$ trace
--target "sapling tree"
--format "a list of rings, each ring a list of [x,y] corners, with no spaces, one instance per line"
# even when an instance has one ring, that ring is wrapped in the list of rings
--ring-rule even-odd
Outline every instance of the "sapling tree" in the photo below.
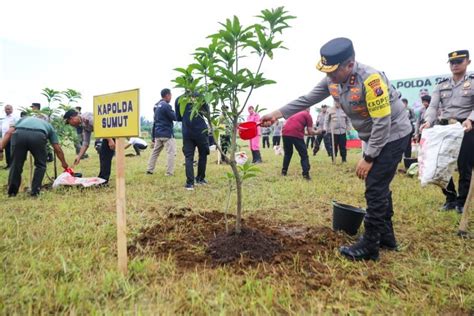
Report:
[[[202,115],[207,119],[209,128],[217,141],[224,129],[223,125],[230,129],[230,146],[228,154],[224,153],[218,141],[217,148],[231,168],[232,172],[227,173],[230,187],[234,182],[237,196],[236,225],[235,229],[236,233],[241,233],[242,195],[242,184],[244,180],[255,176],[258,169],[249,163],[238,165],[235,158],[237,147],[237,132],[239,120],[249,101],[254,90],[276,82],[265,77],[261,67],[266,58],[273,59],[275,49],[285,48],[278,38],[289,26],[288,21],[296,17],[289,15],[283,6],[275,9],[264,9],[258,16],[258,23],[247,26],[242,25],[237,15],[221,24],[217,33],[207,36],[210,41],[208,46],[197,48],[193,54],[194,60],[188,67],[174,69],[181,74],[174,80],[176,87],[185,89],[185,95],[180,98],[180,109],[183,113],[187,104],[192,104],[191,116]],[[257,105],[256,112],[261,111]],[[203,110],[209,107],[208,111]]]

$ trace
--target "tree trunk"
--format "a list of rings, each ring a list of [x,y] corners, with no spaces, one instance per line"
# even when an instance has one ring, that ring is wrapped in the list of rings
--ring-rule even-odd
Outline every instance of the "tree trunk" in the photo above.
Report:
[[[241,234],[241,223],[242,201],[242,182],[237,164],[235,158],[235,156],[237,145],[236,128],[234,128],[232,132],[232,138],[230,152],[230,164],[235,178],[237,195],[237,204],[236,221],[236,225],[235,229],[236,233]],[[233,126],[238,127],[238,119],[236,116],[233,120]]]

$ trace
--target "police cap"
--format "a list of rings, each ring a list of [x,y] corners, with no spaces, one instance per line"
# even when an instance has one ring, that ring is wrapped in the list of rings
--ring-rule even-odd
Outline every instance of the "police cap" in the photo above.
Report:
[[[325,44],[321,47],[320,52],[321,58],[316,67],[320,71],[328,73],[337,70],[340,64],[348,59],[355,54],[352,42],[350,39],[344,38],[335,38]]]
[[[457,50],[459,51],[454,51],[448,54],[448,62],[455,61],[461,61],[465,59],[469,59],[469,51],[467,50]]]

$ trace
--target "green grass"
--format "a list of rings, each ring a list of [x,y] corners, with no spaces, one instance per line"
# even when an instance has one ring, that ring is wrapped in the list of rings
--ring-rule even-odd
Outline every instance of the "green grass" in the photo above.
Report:
[[[51,314],[62,313],[93,314],[305,314],[468,314],[474,312],[473,242],[456,237],[459,214],[437,212],[444,199],[437,187],[421,188],[418,181],[398,174],[392,184],[395,213],[394,224],[401,247],[401,252],[382,252],[380,262],[349,262],[340,257],[336,248],[329,254],[315,256],[328,270],[329,285],[314,289],[301,280],[264,272],[255,267],[238,274],[231,268],[198,268],[188,271],[177,268],[173,256],[158,260],[151,256],[133,258],[129,263],[129,276],[123,277],[116,271],[115,187],[100,189],[62,189],[45,192],[36,200],[22,194],[12,199],[1,194],[0,244],[0,314]],[[258,177],[246,181],[244,189],[244,217],[251,214],[277,221],[316,226],[331,226],[331,200],[365,207],[363,183],[355,177],[353,168],[361,152],[350,151],[348,164],[333,166],[323,151],[311,159],[312,182],[302,180],[298,155],[293,157],[288,176],[283,178],[279,175],[282,157],[274,155],[272,150],[266,149],[261,151],[265,162],[260,167],[262,171]],[[143,227],[159,222],[170,211],[188,206],[194,212],[224,209],[226,195],[226,181],[223,176],[229,167],[216,165],[216,152],[209,156],[207,175],[210,185],[189,192],[184,190],[185,179],[182,153],[179,143],[175,177],[165,177],[165,152],[159,159],[156,172],[152,177],[144,174],[149,153],[126,159],[128,235],[131,241]],[[98,157],[91,149],[90,158],[82,161],[77,170],[87,176],[95,176],[98,172]],[[0,182],[6,184],[7,172],[0,170]],[[73,153],[68,151],[68,162],[73,160]],[[24,178],[29,168],[25,166]]]

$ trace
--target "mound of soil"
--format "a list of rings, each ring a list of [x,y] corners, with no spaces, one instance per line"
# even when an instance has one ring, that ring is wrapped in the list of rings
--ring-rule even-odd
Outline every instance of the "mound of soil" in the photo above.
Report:
[[[238,234],[234,231],[230,233],[224,233],[220,234],[210,241],[206,253],[210,255],[213,260],[218,263],[227,263],[232,262],[244,256],[254,260],[268,261],[281,249],[281,245],[276,238],[267,236],[260,231],[250,228],[243,228],[240,234]]]
[[[242,234],[238,234],[234,232],[226,233],[224,214],[216,211],[193,214],[189,208],[174,210],[157,224],[142,230],[129,247],[130,256],[151,255],[161,258],[165,258],[171,255],[175,258],[177,266],[183,268],[193,268],[198,265],[214,267],[224,264],[233,264],[241,267],[263,263],[274,265],[294,265],[297,257],[301,265],[312,271],[320,271],[326,268],[313,259],[315,255],[331,252],[342,243],[347,242],[346,236],[341,233],[337,233],[328,227],[310,227],[274,222],[265,219],[252,216],[243,220]],[[228,214],[229,226],[233,228],[235,217]]]

